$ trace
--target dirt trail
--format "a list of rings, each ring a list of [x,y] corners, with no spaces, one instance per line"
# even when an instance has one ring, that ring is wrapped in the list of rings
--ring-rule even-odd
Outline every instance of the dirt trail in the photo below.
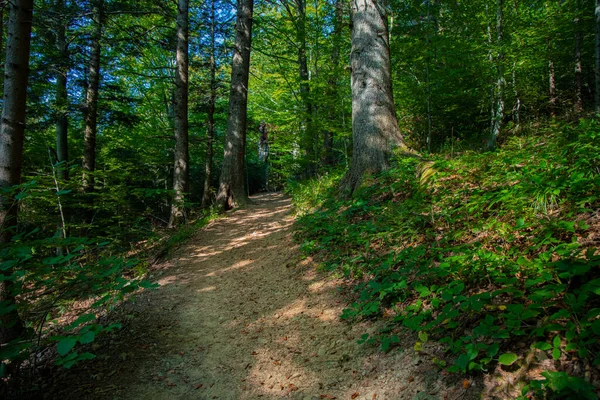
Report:
[[[96,349],[101,356],[59,385],[68,389],[69,398],[114,399],[331,399],[411,399],[416,398],[463,399],[475,396],[475,388],[464,389],[467,385],[446,382],[426,357],[415,355],[411,340],[401,344],[405,351],[394,350],[385,356],[372,347],[356,344],[357,338],[371,327],[359,324],[350,325],[338,319],[346,303],[339,287],[341,283],[316,272],[307,260],[302,261],[292,237],[293,217],[290,212],[290,200],[280,194],[262,194],[252,198],[254,204],[214,222],[178,251],[172,261],[159,270],[161,287],[139,297],[129,311],[129,323],[102,349]]]

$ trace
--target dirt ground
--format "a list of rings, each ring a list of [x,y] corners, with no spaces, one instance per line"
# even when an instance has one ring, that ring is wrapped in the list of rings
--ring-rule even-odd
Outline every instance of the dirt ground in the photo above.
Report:
[[[148,291],[126,306],[124,328],[93,348],[99,358],[52,377],[43,389],[43,397],[66,399],[341,399],[467,399],[480,397],[481,383],[441,374],[427,354],[416,354],[413,349],[414,340],[407,336],[398,348],[385,355],[372,345],[358,345],[357,341],[364,332],[375,332],[376,326],[360,323],[349,324],[338,318],[349,300],[343,289],[343,282],[317,271],[310,261],[302,258],[292,238],[293,217],[290,200],[281,194],[268,193],[253,197],[250,207],[232,212],[203,229],[188,244],[176,251],[174,258],[154,271],[154,279],[161,284],[159,289]]]

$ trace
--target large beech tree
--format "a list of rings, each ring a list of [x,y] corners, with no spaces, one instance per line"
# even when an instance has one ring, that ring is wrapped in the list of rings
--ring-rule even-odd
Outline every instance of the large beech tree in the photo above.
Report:
[[[226,135],[222,168],[216,202],[217,206],[222,209],[230,209],[243,204],[247,202],[247,192],[245,186],[245,170],[244,161],[246,142],[247,116],[248,88],[250,59],[252,28],[253,0],[238,0],[237,11],[236,31],[231,75],[231,84]]]
[[[389,41],[386,4],[383,0],[354,0],[352,4],[352,17],[353,21],[351,61],[352,87],[352,112],[353,154],[351,166],[342,181],[342,190],[352,193],[359,185],[365,173],[375,173],[387,169],[389,158],[393,149],[405,144],[400,132],[396,116],[392,93]]]
[[[186,195],[189,191],[189,149],[188,126],[188,69],[189,65],[188,44],[189,7],[188,0],[178,0],[177,28],[176,69],[174,105],[174,131],[175,141],[173,183],[174,196],[171,207],[169,226],[172,227],[185,220],[186,216],[184,204]]]
[[[0,185],[1,189],[7,189],[20,183],[21,176],[26,110],[26,99],[28,79],[31,28],[32,24],[33,0],[14,0],[9,3],[9,19],[4,72],[4,96],[0,129]],[[12,310],[0,314],[0,344],[4,344],[18,337],[23,332],[23,326],[17,313],[12,306],[14,302],[14,288],[11,268],[2,268],[1,272],[4,279],[0,279],[0,304],[4,310]],[[17,222],[18,208],[15,199],[10,196],[3,195],[0,199],[0,243],[5,244],[10,242]]]

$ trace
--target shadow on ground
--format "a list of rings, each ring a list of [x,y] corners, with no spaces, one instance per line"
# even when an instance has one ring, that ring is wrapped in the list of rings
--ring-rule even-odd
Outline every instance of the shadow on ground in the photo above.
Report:
[[[457,382],[438,373],[428,358],[414,354],[411,338],[401,343],[405,350],[383,355],[371,347],[356,345],[356,339],[371,327],[361,324],[348,325],[338,319],[345,304],[339,282],[317,273],[307,260],[302,260],[292,239],[293,218],[290,212],[290,200],[280,194],[267,193],[253,198],[253,206],[233,212],[208,226],[186,245],[177,251],[174,258],[156,271],[154,279],[162,285],[159,289],[145,293],[123,307],[122,312],[126,319],[124,329],[105,339],[99,348],[95,348],[97,359],[47,379],[47,384],[35,398],[66,399],[274,399],[282,397],[296,399],[356,399],[469,398],[476,398],[478,384]]]

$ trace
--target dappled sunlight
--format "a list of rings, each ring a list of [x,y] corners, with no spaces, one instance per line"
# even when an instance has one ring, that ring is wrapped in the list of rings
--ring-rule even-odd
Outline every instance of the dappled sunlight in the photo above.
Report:
[[[221,274],[234,270],[240,269],[252,264],[253,260],[243,260],[236,263],[230,267],[216,271],[210,272],[211,273],[204,275],[207,277],[215,276]]]
[[[248,372],[245,382],[253,387],[257,393],[279,397],[286,396],[307,388],[303,386],[301,382],[309,381],[314,386],[319,386],[320,379],[318,374],[308,370],[292,360],[281,358],[281,354],[277,353],[266,347],[260,347],[254,353],[254,364]],[[255,398],[256,394],[241,397],[249,399]]]
[[[400,398],[388,395],[378,387],[392,383],[399,388],[406,383],[406,374],[397,377],[383,376],[380,371],[395,364],[411,365],[410,356],[373,358],[371,348],[359,347],[356,341],[367,329],[363,323],[347,324],[338,318],[345,304],[336,290],[342,281],[325,279],[315,269],[311,258],[302,259],[292,238],[289,199],[273,206],[267,200],[282,199],[282,195],[264,194],[247,209],[233,212],[200,231],[191,242],[177,250],[175,259],[155,270],[161,287],[147,294],[144,301],[139,303],[140,327],[131,329],[139,331],[141,347],[120,351],[121,357],[134,358],[136,362],[122,364],[127,370],[120,381],[123,393],[132,398],[173,399],[204,398],[232,399],[321,398],[370,398],[377,393],[378,398]],[[414,395],[420,383],[408,391]],[[111,359],[111,365],[121,364]]]

